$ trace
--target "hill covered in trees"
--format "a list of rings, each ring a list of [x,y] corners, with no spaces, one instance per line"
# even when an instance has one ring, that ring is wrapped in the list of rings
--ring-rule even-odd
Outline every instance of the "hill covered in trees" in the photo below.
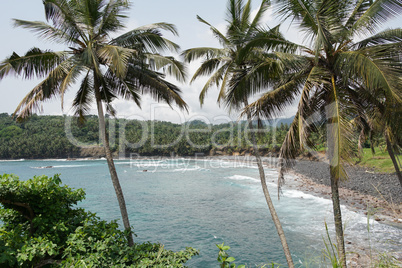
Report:
[[[193,156],[197,154],[213,155],[228,154],[247,154],[251,149],[250,133],[245,122],[233,122],[216,125],[208,124],[201,121],[194,121],[178,124],[161,121],[141,121],[108,117],[107,122],[107,127],[112,149],[115,155],[128,156],[132,153],[143,155],[170,155]],[[4,113],[0,115],[0,159],[18,159],[22,158],[31,159],[56,158],[103,157],[103,150],[98,146],[102,143],[99,138],[98,118],[94,116],[87,116],[85,123],[80,125],[75,118],[66,116],[43,116],[33,115],[29,120],[19,123],[14,120],[11,115]],[[258,131],[258,144],[264,154],[278,151],[288,129],[288,125],[280,122],[276,125],[271,123]]]

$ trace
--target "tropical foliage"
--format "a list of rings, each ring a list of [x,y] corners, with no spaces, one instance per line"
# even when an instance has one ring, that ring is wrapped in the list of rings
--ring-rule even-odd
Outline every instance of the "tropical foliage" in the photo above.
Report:
[[[128,157],[132,154],[147,156],[155,155],[162,156],[171,156],[172,154],[182,156],[195,156],[196,154],[211,155],[225,154],[226,155],[251,153],[252,147],[250,140],[248,127],[245,122],[234,122],[216,125],[209,124],[199,121],[193,121],[182,124],[175,124],[170,122],[154,121],[143,121],[108,118],[106,124],[111,142],[110,146],[113,154]],[[29,120],[20,123],[13,120],[12,116],[5,114],[0,114],[0,159],[35,159],[97,157],[104,157],[104,152],[100,149],[98,117],[94,116],[86,116],[86,122],[83,126],[76,122],[76,118],[59,116],[31,116]],[[261,153],[266,154],[276,155],[288,129],[287,120],[283,120],[267,126],[262,134],[258,135],[257,140]],[[70,130],[71,136],[69,137],[66,130],[66,124]],[[88,146],[93,148],[83,148],[79,146]]]
[[[62,183],[58,174],[52,177],[40,176],[24,181],[13,175],[0,175],[0,219],[2,223],[0,227],[0,267],[41,267],[46,265],[54,267],[180,267],[193,256],[199,253],[191,247],[177,253],[164,249],[164,245],[148,243],[136,244],[132,247],[128,246],[129,232],[120,231],[116,221],[107,222],[99,219],[96,215],[77,207],[77,203],[85,199],[85,192],[81,189],[74,190]]]

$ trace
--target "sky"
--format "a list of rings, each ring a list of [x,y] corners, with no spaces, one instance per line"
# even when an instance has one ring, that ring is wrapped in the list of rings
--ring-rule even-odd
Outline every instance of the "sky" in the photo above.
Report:
[[[172,1],[160,0],[132,0],[132,5],[126,21],[126,31],[140,26],[158,22],[166,22],[175,24],[179,32],[179,38],[164,32],[164,36],[180,45],[182,50],[197,47],[220,47],[210,32],[209,27],[196,19],[197,14],[223,32],[225,28],[226,8],[227,0],[176,0]],[[113,103],[119,118],[169,121],[177,123],[193,120],[202,120],[209,123],[217,124],[239,119],[237,113],[229,113],[217,104],[217,88],[210,88],[204,105],[200,107],[198,96],[207,78],[195,80],[191,85],[187,83],[181,84],[171,80],[180,86],[183,92],[182,96],[189,106],[188,113],[173,107],[173,110],[166,105],[157,103],[148,96],[143,96],[141,109],[132,102],[117,100]],[[21,55],[33,47],[59,51],[66,48],[47,41],[37,39],[35,34],[25,29],[13,27],[12,18],[36,21],[45,21],[42,0],[29,0],[3,1],[0,5],[0,25],[3,39],[0,43],[0,60],[10,56],[13,51]],[[33,80],[25,81],[20,78],[9,76],[0,81],[0,113],[12,113],[23,98],[40,80]],[[77,87],[72,87],[65,98],[63,111],[58,97],[43,104],[42,114],[58,115],[72,113],[69,109]],[[286,25],[281,29],[287,38],[294,42],[301,43],[302,35],[297,28]],[[270,27],[274,27],[278,23],[272,10],[268,10],[263,21]],[[402,21],[401,16],[389,23],[389,27],[401,27]],[[188,66],[189,79],[198,67],[197,63]],[[294,114],[296,109],[293,104],[283,116],[288,117]],[[253,9],[257,9],[260,1],[254,0]],[[94,104],[90,114],[97,114]]]

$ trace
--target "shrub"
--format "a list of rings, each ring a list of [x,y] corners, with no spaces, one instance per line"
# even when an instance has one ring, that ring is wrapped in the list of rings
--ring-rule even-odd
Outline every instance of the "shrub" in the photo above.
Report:
[[[197,250],[190,248],[177,252],[164,249],[164,245],[147,242],[129,247],[127,239],[128,233],[121,230],[115,220],[110,222],[102,220],[95,214],[76,207],[77,203],[85,198],[85,192],[81,189],[74,190],[62,183],[58,174],[52,177],[42,176],[37,176],[26,181],[20,181],[16,175],[0,175],[0,218],[2,225],[0,225],[0,267],[50,267],[55,266],[72,267],[182,267],[193,256],[198,254]]]

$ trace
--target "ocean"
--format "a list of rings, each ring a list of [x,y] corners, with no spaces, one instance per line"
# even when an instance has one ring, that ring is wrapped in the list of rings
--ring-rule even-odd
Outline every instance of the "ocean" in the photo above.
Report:
[[[257,167],[250,162],[218,159],[156,158],[154,159],[128,159],[115,161],[120,181],[124,194],[131,223],[137,236],[134,241],[139,242],[151,241],[163,243],[166,249],[176,251],[190,247],[198,249],[201,253],[186,264],[190,267],[217,267],[218,244],[224,243],[230,246],[229,254],[236,258],[235,264],[245,264],[249,267],[274,262],[286,266],[286,262],[277,233],[262,192]],[[330,200],[299,191],[285,185],[281,199],[278,202],[276,186],[277,170],[265,168],[268,186],[297,267],[322,267],[324,243],[326,236],[325,223],[328,224],[332,241],[335,243],[332,204]],[[78,205],[95,213],[104,220],[120,219],[120,212],[105,159],[98,160],[36,160],[0,161],[0,173],[14,173],[22,179],[28,179],[36,175],[48,175],[61,174],[62,182],[74,188],[83,188],[86,192],[86,199]],[[367,218],[362,212],[355,212],[342,205],[343,220],[345,225],[345,240],[352,242],[346,246],[348,252],[361,245],[371,245],[372,252],[400,252],[402,247],[402,230]],[[292,175],[286,175],[287,182],[292,182]]]

